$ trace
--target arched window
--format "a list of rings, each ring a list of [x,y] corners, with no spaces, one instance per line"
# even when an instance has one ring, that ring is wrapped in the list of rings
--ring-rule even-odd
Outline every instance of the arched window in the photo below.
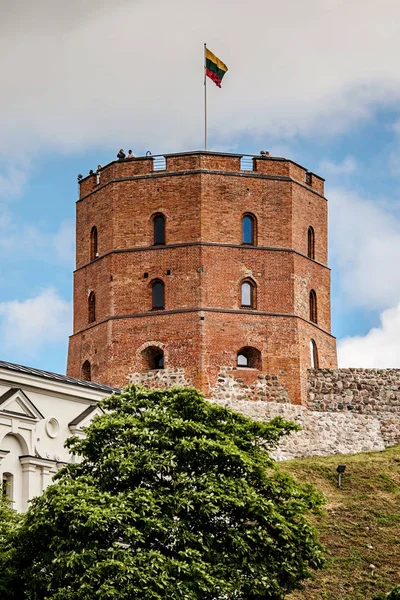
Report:
[[[256,219],[253,215],[249,214],[245,214],[242,219],[242,243],[247,244],[254,245],[256,242]]]
[[[237,356],[237,366],[244,368],[252,368],[256,369],[261,370],[262,366],[261,359],[261,352],[253,347],[243,347],[238,351]]]
[[[241,283],[241,306],[246,307],[255,308],[255,291],[256,287],[254,282],[251,280],[246,280]]]
[[[87,360],[83,363],[81,371],[81,376],[82,380],[87,381],[91,381],[91,365],[89,361]]]
[[[315,342],[312,338],[310,341],[310,356],[311,368],[313,369],[317,369],[319,368],[318,359],[318,354],[317,347]]]
[[[11,506],[14,501],[14,477],[12,473],[4,472],[2,480],[2,490],[3,496],[7,501]]]
[[[7,434],[2,440],[1,445],[1,449],[4,453],[1,463],[2,469],[2,477],[1,482],[3,486],[3,493],[7,500],[18,512],[27,510],[28,506],[28,495],[29,491],[24,484],[23,477],[22,466],[20,460],[21,456],[26,456],[29,452],[26,441],[21,434]]]
[[[94,292],[93,291],[89,293],[88,302],[88,322],[91,323],[96,321],[96,300]]]
[[[315,235],[314,230],[312,226],[311,225],[308,229],[308,241],[307,239],[308,245],[307,254],[309,258],[314,259],[315,259]]]
[[[157,310],[164,309],[165,300],[164,285],[163,281],[157,279],[152,282],[152,309]]]
[[[153,245],[165,245],[165,216],[162,214],[158,214],[153,217]]]
[[[144,370],[153,370],[164,369],[164,353],[162,349],[156,346],[151,346],[147,348],[142,352],[142,364]]]
[[[310,321],[314,323],[317,323],[317,299],[316,292],[313,290],[310,291],[309,302],[310,316]]]
[[[90,259],[91,261],[95,259],[98,255],[98,236],[97,227],[93,226],[91,230],[90,239]]]

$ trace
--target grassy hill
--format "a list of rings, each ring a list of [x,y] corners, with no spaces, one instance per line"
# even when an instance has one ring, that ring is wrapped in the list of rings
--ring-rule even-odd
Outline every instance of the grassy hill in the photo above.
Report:
[[[290,600],[371,600],[375,594],[388,591],[400,582],[400,446],[381,452],[366,453],[349,456],[318,457],[282,462],[282,468],[299,480],[312,482],[328,498],[324,515],[312,519],[320,534],[320,538],[327,550],[327,566],[315,575],[315,579],[307,582],[303,591],[295,592],[289,596]],[[336,468],[341,462],[347,466],[341,489],[337,488]]]

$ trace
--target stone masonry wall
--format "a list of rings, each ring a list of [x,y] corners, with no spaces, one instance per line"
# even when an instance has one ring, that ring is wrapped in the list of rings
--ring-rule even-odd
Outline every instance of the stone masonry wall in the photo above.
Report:
[[[302,430],[285,438],[273,455],[278,460],[317,455],[350,454],[360,452],[382,450],[386,447],[400,443],[400,369],[319,369],[308,371],[308,406],[296,406],[291,403],[286,389],[279,381],[277,377],[267,375],[259,376],[257,382],[250,386],[240,379],[240,373],[230,373],[224,369],[219,375],[217,385],[212,392],[211,400],[231,408],[253,418],[268,420],[278,415],[301,424]]]
[[[303,430],[291,434],[283,439],[278,449],[270,453],[277,460],[285,460],[308,456],[324,456],[338,454],[350,454],[359,452],[383,450],[385,446],[382,436],[378,418],[374,416],[349,413],[335,413],[312,411],[303,406],[271,402],[236,400],[213,400],[217,403],[231,408],[257,420],[269,420],[276,416],[281,416],[288,420],[297,421],[301,426]]]
[[[308,371],[308,406],[292,405],[287,389],[276,376],[259,374],[254,382],[248,383],[238,369],[221,368],[216,385],[210,392],[209,400],[228,407],[254,419],[269,420],[277,415],[298,422],[303,429],[284,438],[278,449],[270,454],[277,460],[286,460],[299,457],[344,454],[382,450],[386,447],[400,443],[400,369],[321,369]],[[130,376],[130,382],[158,388],[179,385],[189,385],[183,368],[135,373]]]
[[[191,385],[185,377],[185,368],[178,368],[176,369],[170,369],[152,370],[145,372],[139,372],[129,375],[129,384],[138,384],[150,389],[155,388],[167,388],[177,386],[181,386],[185,387]]]
[[[211,392],[211,397],[213,401],[219,402],[228,401],[237,401],[241,402],[245,401],[253,403],[254,401],[267,402],[290,403],[290,400],[287,389],[278,381],[278,377],[274,375],[268,375],[259,374],[254,382],[250,384],[246,383],[240,376],[240,372],[236,369],[234,374],[227,368],[219,373],[216,386]]]
[[[319,370],[310,370],[308,380],[309,384],[308,407],[312,410],[328,412],[336,414],[341,413],[376,416],[380,423],[383,438],[386,446],[400,444],[400,369],[321,369]]]

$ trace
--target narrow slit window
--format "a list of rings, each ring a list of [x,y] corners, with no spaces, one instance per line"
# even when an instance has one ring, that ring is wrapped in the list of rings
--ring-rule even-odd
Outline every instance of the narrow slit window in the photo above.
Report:
[[[244,281],[241,285],[241,307],[247,307],[254,308],[255,304],[255,286],[253,282],[249,281]]]
[[[312,338],[310,341],[310,356],[311,368],[313,369],[317,369],[319,368],[318,363],[318,353],[316,343]]]
[[[315,258],[315,235],[313,227],[310,226],[308,229],[308,241],[307,239],[308,245],[308,257],[314,260]]]
[[[160,280],[155,280],[152,284],[152,309],[157,310],[164,309],[165,297],[164,283]]]
[[[91,261],[95,259],[98,255],[98,236],[97,227],[95,226],[91,228],[90,241],[90,259]]]
[[[242,222],[242,243],[246,244],[255,245],[255,217],[251,215],[244,215]]]
[[[157,214],[153,219],[153,245],[165,245],[165,216],[161,214]]]
[[[310,321],[316,324],[317,322],[317,299],[316,292],[313,290],[310,291],[309,301],[309,305],[310,313],[309,318],[310,316]]]
[[[91,323],[96,321],[96,298],[94,293],[93,291],[89,294],[88,303],[88,322]]]

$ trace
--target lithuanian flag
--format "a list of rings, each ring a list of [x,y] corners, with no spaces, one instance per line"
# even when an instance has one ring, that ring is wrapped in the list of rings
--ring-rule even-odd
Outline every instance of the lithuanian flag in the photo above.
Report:
[[[225,74],[228,70],[228,67],[207,48],[206,49],[206,75],[215,82],[218,87],[221,87],[221,82]]]

